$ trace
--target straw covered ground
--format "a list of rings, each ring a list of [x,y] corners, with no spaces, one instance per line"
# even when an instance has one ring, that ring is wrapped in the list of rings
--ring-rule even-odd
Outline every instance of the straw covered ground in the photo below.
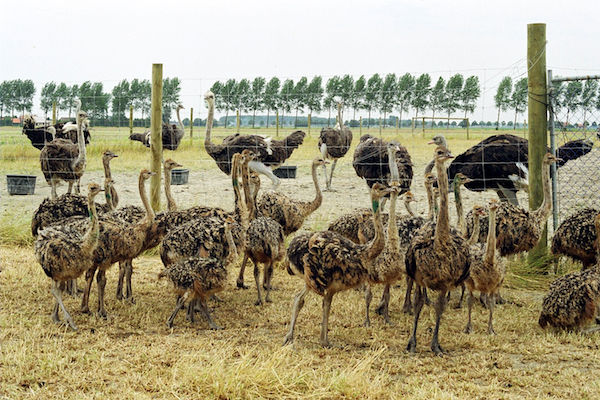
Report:
[[[409,356],[405,351],[413,318],[400,312],[404,286],[393,289],[391,307],[392,326],[386,326],[378,316],[372,316],[372,327],[363,327],[364,300],[361,292],[353,290],[335,296],[330,319],[331,349],[322,349],[318,343],[322,303],[316,294],[309,295],[299,318],[294,346],[281,347],[288,326],[292,297],[302,286],[302,281],[280,269],[275,270],[273,303],[254,307],[255,293],[251,269],[245,274],[249,290],[235,290],[236,265],[230,269],[229,288],[220,294],[222,302],[210,302],[215,322],[226,329],[212,332],[203,320],[193,327],[180,313],[172,330],[164,324],[175,303],[170,282],[156,278],[162,267],[159,257],[151,253],[134,260],[134,305],[115,300],[117,268],[109,270],[106,301],[108,321],[79,313],[79,299],[67,297],[65,303],[79,327],[78,333],[52,323],[49,315],[53,305],[49,281],[35,260],[29,226],[32,211],[50,191],[39,173],[38,152],[11,131],[0,131],[3,147],[0,167],[8,173],[34,173],[39,176],[35,196],[8,197],[3,176],[0,205],[0,398],[221,398],[331,398],[595,398],[600,388],[600,379],[595,372],[600,360],[600,336],[544,332],[537,325],[541,300],[552,276],[532,274],[519,259],[511,260],[504,295],[510,302],[495,309],[495,336],[486,335],[487,312],[479,306],[474,311],[474,334],[463,334],[467,310],[455,310],[456,292],[443,319],[440,341],[449,354],[436,358],[429,349],[434,313],[430,307],[424,308],[418,334],[418,354]],[[148,151],[126,140],[127,131],[97,130],[89,151],[90,159],[83,181],[100,180],[102,175],[98,155],[107,147],[122,155],[112,165],[122,204],[139,204],[135,180],[138,170],[148,165]],[[202,203],[232,208],[232,194],[227,177],[215,169],[195,138],[193,144],[186,142],[179,151],[167,154],[191,169],[190,184],[173,188],[181,208]],[[322,229],[336,216],[368,203],[366,185],[356,177],[351,166],[352,149],[335,174],[333,184],[337,192],[325,194],[323,205],[305,224],[306,229]],[[420,214],[426,210],[421,172],[433,149],[425,144],[432,134],[418,135],[390,130],[384,135],[398,138],[411,152],[416,172],[413,186],[418,202],[415,207]],[[309,171],[310,160],[316,155],[315,130],[289,162],[298,166],[298,179],[283,181],[281,191],[307,200],[314,196]],[[467,141],[462,132],[447,135],[453,152],[458,153],[480,140],[483,134],[477,132]],[[467,208],[495,195],[465,192]],[[96,304],[95,284],[90,305]],[[578,266],[561,265],[561,272]],[[381,293],[381,288],[375,289],[375,300]],[[263,179],[264,188],[271,184]]]

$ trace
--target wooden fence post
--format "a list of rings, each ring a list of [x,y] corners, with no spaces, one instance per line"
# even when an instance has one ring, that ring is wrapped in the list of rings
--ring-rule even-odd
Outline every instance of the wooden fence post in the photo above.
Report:
[[[57,116],[56,113],[56,104],[55,100],[52,104],[52,125],[55,125],[56,123]]]
[[[129,125],[130,135],[133,133],[133,107],[134,106],[130,105]]]
[[[193,139],[193,108],[194,107],[190,108],[190,140],[192,143]]]
[[[279,137],[279,113],[277,109],[276,112],[276,137]]]
[[[157,173],[151,179],[151,205],[155,212],[160,210],[161,167],[162,161],[162,107],[163,71],[162,64],[152,64],[152,82],[151,105],[151,152],[152,156],[151,163],[151,171]]]
[[[309,113],[307,119],[308,125],[307,123],[308,127],[308,134],[310,137],[311,123],[311,113]]]
[[[547,104],[546,55],[546,24],[527,24],[527,58],[528,80],[528,117],[529,123],[528,138],[529,142],[528,151],[529,183],[529,210],[535,210],[542,204],[544,196],[542,178],[542,161],[547,148]],[[539,243],[528,253],[528,264],[539,262],[541,258],[547,254],[547,224],[543,230]]]
[[[359,117],[359,131],[361,137],[362,135],[362,128],[363,126],[362,117],[363,116]]]

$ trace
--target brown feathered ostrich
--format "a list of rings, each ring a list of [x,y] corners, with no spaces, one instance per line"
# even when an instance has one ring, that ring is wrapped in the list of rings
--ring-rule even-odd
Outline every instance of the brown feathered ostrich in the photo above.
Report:
[[[93,183],[88,185],[88,207],[90,211],[89,221],[83,234],[76,230],[68,230],[64,232],[56,231],[50,227],[40,232],[35,243],[35,249],[36,257],[47,276],[53,280],[51,292],[57,301],[52,314],[53,322],[60,322],[58,312],[59,306],[62,311],[66,321],[73,330],[77,330],[75,323],[63,304],[62,297],[62,292],[67,281],[75,279],[94,265],[93,254],[99,243],[99,225],[94,201],[94,197],[103,190],[99,185]]]
[[[231,232],[232,226],[237,223],[229,216],[224,223],[224,235],[227,241],[227,251],[221,258],[210,258],[198,256],[188,257],[174,263],[165,266],[159,277],[167,276],[172,282],[177,295],[175,308],[167,321],[167,326],[171,329],[174,320],[180,309],[184,307],[185,301],[189,299],[188,316],[191,323],[195,323],[195,304],[199,305],[200,310],[212,330],[223,329],[216,325],[212,319],[207,304],[207,299],[225,288],[227,281],[227,268],[238,256]]]
[[[307,217],[320,207],[322,200],[322,194],[318,183],[317,172],[318,167],[328,162],[319,157],[313,159],[312,168],[312,177],[316,193],[315,198],[311,201],[301,201],[292,199],[289,197],[280,193],[271,191],[264,194],[257,200],[257,211],[259,215],[270,218],[282,226],[285,236],[297,231],[302,225]],[[246,261],[247,256],[241,266],[236,284],[238,288],[247,289],[248,287],[244,283],[244,277]],[[259,188],[260,180],[250,178],[250,183],[254,186],[253,191],[256,194]],[[253,195],[254,199],[257,196]]]
[[[597,254],[596,242],[597,238],[594,221],[600,210],[595,208],[587,208],[578,211],[564,219],[554,233],[552,240],[551,250],[554,255],[565,255],[582,263],[584,270],[596,264],[597,260],[596,254]]]
[[[176,108],[176,113],[178,124],[172,124],[164,122],[162,124],[162,134],[161,134],[163,149],[171,150],[175,151],[178,147],[185,133],[183,124],[180,117],[180,110],[185,108],[179,103]],[[129,139],[135,141],[139,141],[147,147],[150,147],[151,141],[151,131],[149,130],[142,133],[134,133],[130,134]]]
[[[295,270],[303,271],[303,277],[305,281],[305,287],[295,296],[289,332],[284,339],[284,345],[293,342],[295,325],[299,312],[304,304],[304,299],[308,291],[312,291],[323,297],[323,315],[321,329],[320,342],[322,346],[329,346],[328,333],[328,319],[333,296],[338,292],[356,287],[364,283],[368,278],[368,266],[383,250],[385,242],[379,204],[382,197],[392,190],[376,182],[371,189],[371,199],[373,207],[373,216],[376,233],[374,238],[366,244],[357,244],[334,232],[328,231],[317,232],[311,235],[306,248],[308,252],[302,256],[302,265],[295,264],[293,268],[288,266],[288,272]],[[292,262],[293,258],[288,257],[288,261]]]
[[[77,127],[76,123],[70,122],[66,124],[60,123],[48,126],[44,124],[44,125],[37,127],[35,119],[32,115],[28,114],[24,115],[23,123],[22,134],[26,135],[34,147],[41,151],[45,145],[55,139],[67,139],[74,143],[77,143]],[[85,145],[89,144],[91,136],[87,126],[84,130]]]
[[[349,149],[352,141],[352,132],[348,128],[344,126],[341,109],[342,109],[342,105],[339,101],[337,105],[338,111],[338,121],[335,128],[324,128],[321,130],[318,144],[322,157],[325,160],[329,159],[333,160],[329,178],[327,176],[327,169],[325,164],[323,167],[326,184],[326,191],[330,191],[332,178],[337,162],[337,160],[345,156]]]
[[[365,179],[368,186],[370,187],[377,182],[387,185],[390,178],[390,170],[389,155],[393,151],[396,166],[399,172],[399,181],[402,194],[409,190],[412,182],[413,175],[411,158],[405,147],[394,141],[388,143],[382,139],[374,137],[370,135],[363,135],[354,153],[353,166],[358,176]]]
[[[470,245],[471,259],[469,276],[464,282],[469,291],[468,304],[468,321],[465,329],[465,333],[472,333],[472,328],[471,315],[473,306],[475,299],[473,292],[478,291],[482,294],[489,312],[488,327],[488,334],[495,334],[493,327],[493,311],[498,293],[504,279],[506,271],[506,267],[504,261],[496,251],[496,212],[498,208],[498,203],[493,200],[488,204],[489,216],[488,237],[484,247],[478,243]],[[480,215],[481,210],[475,210],[474,215]],[[469,240],[469,242],[475,241],[477,236],[473,235],[473,240]]]
[[[433,137],[427,144],[432,144],[450,149],[447,143],[445,136],[440,134]],[[426,165],[424,173],[427,174],[431,173],[434,167],[435,159],[433,159]]]
[[[497,248],[502,257],[531,250],[538,242],[544,225],[548,218],[552,210],[550,175],[550,164],[561,160],[547,152],[543,157],[542,178],[544,197],[543,202],[537,210],[529,211],[519,206],[516,206],[508,202],[502,202],[497,211],[497,222],[496,226]],[[485,242],[487,235],[487,230],[488,222],[487,217],[480,218],[480,227],[479,242]],[[470,211],[466,218],[468,235],[470,235],[473,229],[473,221],[472,214]]]
[[[88,312],[89,295],[94,275],[97,269],[98,301],[98,313],[100,317],[106,318],[106,311],[104,305],[104,291],[106,283],[106,272],[113,263],[134,259],[144,250],[144,245],[148,237],[156,234],[157,225],[154,212],[149,203],[145,188],[145,182],[156,173],[143,169],[140,173],[138,183],[139,193],[146,213],[143,219],[133,224],[129,224],[119,219],[109,216],[105,216],[102,222],[100,235],[106,243],[104,243],[103,256],[94,267],[89,269],[86,274],[86,287],[82,300],[82,312]],[[104,228],[107,233],[102,233]]]
[[[273,183],[275,187],[279,185],[279,178],[273,174],[272,169],[276,168],[285,162],[291,155],[294,150],[303,143],[305,133],[301,131],[295,131],[282,140],[274,140],[269,137],[265,137],[260,135],[243,135],[237,134],[228,136],[223,140],[222,144],[212,144],[211,135],[214,116],[215,98],[213,93],[209,91],[204,95],[208,106],[208,113],[206,127],[206,133],[204,145],[205,149],[211,158],[215,160],[219,169],[228,175],[231,173],[231,162],[233,154],[239,153],[246,149],[252,151],[255,155],[256,159],[250,162],[249,166],[255,172],[266,175]]]
[[[77,124],[78,142],[74,143],[66,139],[55,139],[51,142],[46,144],[40,154],[40,158],[41,168],[47,183],[51,185],[51,199],[57,199],[56,186],[61,179],[69,183],[68,194],[72,192],[73,183],[76,183],[76,192],[79,193],[79,180],[85,171],[86,161],[86,149],[83,134],[83,125],[87,125],[87,115],[84,111],[78,110],[77,115]]]
[[[422,289],[426,288],[440,292],[435,305],[436,315],[436,323],[431,344],[431,349],[436,355],[443,352],[438,340],[440,321],[447,301],[446,296],[448,291],[458,286],[468,277],[470,264],[470,256],[468,244],[458,233],[450,229],[448,206],[448,182],[444,162],[453,157],[446,148],[437,147],[435,151],[435,165],[439,179],[440,203],[439,215],[435,224],[431,223],[424,225],[417,233],[409,245],[406,255],[406,272],[416,282],[415,309],[415,314],[413,330],[407,348],[410,352],[416,352],[416,332],[420,315],[424,302],[424,298]]]
[[[243,274],[247,260],[250,259],[254,265],[253,273],[257,289],[257,300],[254,305],[262,305],[263,303],[261,292],[259,263],[265,264],[263,271],[263,288],[266,290],[265,301],[270,303],[271,280],[275,263],[283,259],[285,252],[284,240],[285,240],[283,227],[272,218],[260,215],[255,204],[255,198],[250,194],[248,161],[242,163],[242,175],[243,187],[250,218],[250,222],[246,235],[246,245],[244,251],[244,257],[238,280],[239,287],[240,277],[242,277],[241,283],[243,287]]]
[[[599,330],[598,326],[585,331],[584,328],[592,321],[597,318],[600,305],[600,264],[596,262],[594,266],[582,271],[573,272],[556,279],[550,286],[549,291],[543,300],[541,313],[538,322],[543,329],[548,326],[569,331],[581,330],[587,333]],[[595,221],[596,236],[600,238],[600,214],[596,214]]]

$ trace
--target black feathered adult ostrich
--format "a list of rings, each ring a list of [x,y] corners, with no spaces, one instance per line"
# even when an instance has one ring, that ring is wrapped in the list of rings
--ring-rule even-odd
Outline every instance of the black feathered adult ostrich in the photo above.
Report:
[[[395,141],[389,142],[372,136],[367,134],[362,136],[358,145],[354,153],[353,166],[358,176],[365,179],[370,189],[376,183],[380,183],[387,186],[390,179],[390,170],[388,160],[388,146],[394,147],[396,163],[399,173],[400,195],[408,191],[412,182],[413,174],[411,157],[406,148]]]
[[[67,139],[74,143],[77,143],[77,135],[76,122],[60,123],[48,126],[42,126],[36,127],[36,123],[35,119],[32,115],[28,114],[24,116],[22,133],[27,136],[33,146],[39,150],[42,150],[46,143],[48,143],[55,139]],[[86,125],[84,132],[85,145],[89,144],[91,136],[89,130]]]
[[[180,117],[180,110],[184,108],[180,103],[176,109],[178,124],[171,124],[163,122],[162,127],[162,139],[163,149],[172,150],[176,150],[178,147],[185,133],[183,124]],[[147,147],[150,147],[151,137],[151,131],[149,130],[142,133],[132,133],[129,137],[130,140],[139,141]]]
[[[216,162],[219,169],[228,175],[231,173],[231,161],[234,154],[241,153],[245,148],[251,151],[256,155],[256,159],[249,163],[249,168],[257,173],[266,175],[273,183],[276,188],[280,184],[279,178],[273,174],[272,169],[276,168],[286,161],[290,157],[294,150],[302,144],[306,133],[302,131],[295,131],[282,140],[273,140],[272,138],[260,135],[246,135],[236,134],[225,137],[222,144],[214,144],[211,140],[211,134],[214,117],[215,97],[213,93],[209,91],[204,95],[208,106],[208,114],[206,126],[206,133],[204,145],[207,152]]]
[[[526,184],[528,171],[528,141],[515,135],[505,134],[488,137],[456,157],[448,168],[448,177],[451,181],[459,171],[473,180],[464,186],[471,191],[478,191],[495,190],[502,201],[508,201],[514,205],[518,205],[516,194],[518,190],[527,188]],[[588,140],[575,140],[566,143],[557,149],[557,157],[563,160],[557,163],[557,167],[563,166],[567,161],[576,159],[590,152],[593,146],[592,142]]]
[[[329,178],[327,176],[326,165],[323,165],[326,183],[326,187],[325,191],[330,191],[333,173],[338,159],[343,157],[349,150],[352,140],[352,131],[343,125],[343,120],[341,110],[342,104],[338,102],[338,122],[335,128],[324,128],[321,130],[318,144],[323,160],[332,159],[333,161]]]

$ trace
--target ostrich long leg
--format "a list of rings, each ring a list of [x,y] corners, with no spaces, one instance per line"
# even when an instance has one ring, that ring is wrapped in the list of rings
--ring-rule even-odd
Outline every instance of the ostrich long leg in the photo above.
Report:
[[[209,325],[212,330],[219,330],[224,329],[215,324],[211,317],[210,313],[206,304],[206,300],[203,298],[198,299],[198,301],[200,305],[201,312],[202,312]]]
[[[305,297],[308,292],[308,288],[306,285],[301,291],[296,294],[294,299],[292,311],[292,315],[290,324],[290,328],[286,336],[285,336],[283,345],[291,344],[293,341],[294,331],[298,315],[300,311],[304,305],[304,301]]]
[[[119,301],[123,299],[123,285],[125,274],[125,267],[124,262],[119,262],[119,273],[117,286],[116,293],[116,297]]]
[[[184,306],[187,295],[187,292],[186,295],[182,296],[180,294],[177,298],[175,307],[171,315],[168,319],[167,321],[167,325],[168,329],[173,327],[173,322],[176,316],[180,309]]]
[[[53,177],[52,177],[50,181],[51,189],[51,198],[52,200],[56,200],[57,198],[57,194],[56,190],[57,184],[57,179]]]
[[[446,291],[441,291],[438,296],[435,306],[436,316],[436,324],[434,329],[433,336],[431,344],[431,348],[433,352],[437,355],[441,355],[444,351],[440,345],[438,340],[439,328],[441,320],[441,317],[445,308],[446,302]]]
[[[331,166],[330,176],[327,184],[328,190],[331,190],[332,179],[333,173],[335,169],[337,163],[337,159],[334,159],[334,160]]]
[[[407,274],[406,279],[406,283],[407,285],[403,307],[403,312],[408,314],[412,314],[413,312],[413,308],[411,298],[411,294],[414,281]]]
[[[389,284],[384,285],[384,289],[380,303],[376,311],[378,314],[383,316],[386,323],[389,324],[391,323],[389,315],[390,288]]]
[[[246,265],[248,258],[247,254],[244,254],[244,258],[242,263],[238,277],[236,281],[236,286],[241,289],[248,289],[248,286],[244,285],[244,274]]]
[[[464,332],[467,333],[471,333],[472,331],[472,319],[471,321],[472,308],[475,301],[475,297],[471,291],[469,291],[469,296],[467,300],[468,312],[468,321],[466,326],[465,327]]]
[[[329,184],[327,176],[327,169],[325,164],[322,165],[325,179],[325,189],[323,190],[328,191],[329,189]],[[327,147],[326,143],[322,143],[320,149],[322,155],[322,159],[325,160],[327,159]]]
[[[493,328],[493,311],[496,301],[496,294],[491,294],[488,296],[488,300],[487,304],[489,309],[488,332],[488,334],[495,334],[495,332]]]
[[[81,312],[84,313],[89,313],[89,297],[94,276],[96,270],[96,266],[95,266],[86,271],[86,286],[82,297]]]
[[[257,300],[254,305],[261,305],[263,304],[262,299],[260,285],[260,273],[259,266],[258,262],[254,261],[253,260],[254,265],[254,269],[253,272],[257,289]]]
[[[372,297],[371,285],[369,284],[366,285],[365,286],[365,299],[366,311],[364,324],[365,328],[370,326],[370,320],[369,313],[370,305],[372,298]]]
[[[417,284],[415,292],[414,318],[412,334],[410,338],[407,346],[407,350],[411,353],[415,353],[417,344],[416,337],[418,322],[422,308],[424,304],[424,301],[421,289]]]
[[[78,329],[73,320],[71,316],[66,309],[63,303],[62,298],[62,290],[60,286],[60,283],[55,281],[51,289],[51,291],[55,298],[57,303],[61,309],[63,313],[65,319],[68,324],[73,330],[77,331]]]
[[[125,280],[126,288],[125,295],[125,299],[129,301],[130,303],[135,304],[135,299],[133,298],[132,289],[132,275],[133,269],[132,260],[127,260],[126,263]]]
[[[273,273],[274,268],[273,261],[272,261],[267,265],[265,267],[263,277],[263,289],[266,291],[265,302],[273,302],[270,298],[270,293],[272,289],[271,285],[271,281]]]
[[[107,315],[104,306],[104,294],[106,283],[106,276],[104,270],[100,269],[97,274],[96,280],[97,278],[98,294],[98,314],[101,318],[106,319]]]
[[[323,316],[321,329],[320,342],[323,347],[331,347],[328,339],[328,320],[333,296],[332,292],[327,291],[323,299]]]
[[[271,169],[261,162],[259,161],[250,161],[248,165],[250,169],[257,173],[265,175],[270,179],[273,183],[274,188],[277,188],[279,186],[280,182],[279,178],[274,175]]]
[[[71,180],[68,184],[68,189],[67,193],[70,194],[72,193],[73,183]]]

